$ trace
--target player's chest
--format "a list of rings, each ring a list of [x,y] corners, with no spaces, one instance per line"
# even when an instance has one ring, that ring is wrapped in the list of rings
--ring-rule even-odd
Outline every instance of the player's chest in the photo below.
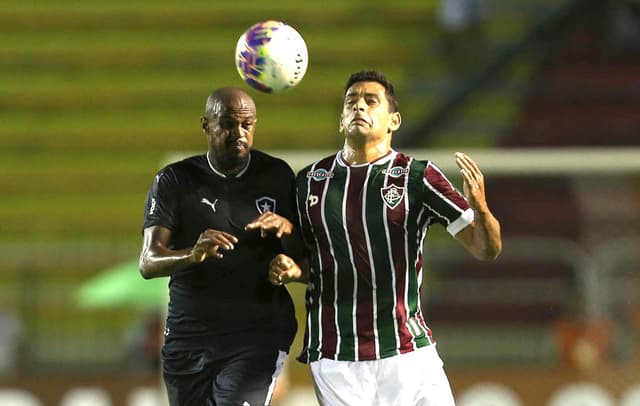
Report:
[[[249,185],[235,182],[199,185],[183,197],[181,203],[184,222],[210,228],[225,230],[233,229],[242,230],[246,224],[258,217],[262,213],[268,211],[280,213],[285,206],[284,197],[277,189],[272,188],[268,189],[255,184]]]
[[[323,208],[322,202],[331,206],[348,206],[356,204],[363,205],[375,211],[392,210],[399,208],[407,209],[416,203],[415,199],[417,195],[410,186],[408,169],[399,168],[391,176],[385,168],[367,172],[355,170],[331,172],[322,176],[310,177],[308,191],[307,208],[312,210]]]

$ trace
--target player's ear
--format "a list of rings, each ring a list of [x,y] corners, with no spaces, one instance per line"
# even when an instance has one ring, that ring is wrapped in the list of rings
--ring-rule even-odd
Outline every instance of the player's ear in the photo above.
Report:
[[[343,120],[343,116],[341,113],[339,120],[339,133],[342,133],[344,129]]]
[[[206,117],[202,116],[200,120],[201,122],[201,126],[202,130],[206,133],[207,129],[208,121]]]
[[[391,118],[390,122],[389,129],[393,132],[400,128],[401,122],[401,116],[399,112],[396,112],[391,114]]]

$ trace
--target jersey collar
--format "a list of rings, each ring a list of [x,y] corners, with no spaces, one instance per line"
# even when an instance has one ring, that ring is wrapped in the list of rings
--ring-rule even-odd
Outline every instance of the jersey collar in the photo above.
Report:
[[[221,172],[214,167],[211,162],[208,151],[207,150],[206,156],[208,164],[211,170],[217,175],[224,178],[228,178],[229,176]],[[248,158],[246,164],[238,173],[231,177],[240,178],[247,170],[250,164],[251,160],[251,153],[249,150]]]
[[[390,149],[389,152],[373,161],[360,164],[350,164],[345,161],[342,156],[342,150],[338,151],[337,156],[337,160],[339,165],[345,167],[363,167],[369,165],[380,165],[386,163],[395,157],[397,153],[394,149]]]

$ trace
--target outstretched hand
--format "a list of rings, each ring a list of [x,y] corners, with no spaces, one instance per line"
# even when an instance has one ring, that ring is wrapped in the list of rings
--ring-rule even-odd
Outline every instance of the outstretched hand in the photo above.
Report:
[[[479,210],[486,208],[485,183],[483,175],[475,161],[465,154],[460,152],[456,152],[455,156],[458,167],[463,178],[463,191],[472,209]]]
[[[294,228],[293,224],[287,219],[270,211],[266,211],[251,222],[245,226],[245,230],[250,230],[259,229],[262,238],[266,237],[270,233],[275,233],[276,238],[280,238],[284,235],[291,235]]]
[[[197,262],[203,262],[208,257],[223,258],[223,254],[219,251],[224,250],[233,250],[238,240],[235,236],[227,232],[210,229],[208,229],[201,233],[191,252],[193,259]]]

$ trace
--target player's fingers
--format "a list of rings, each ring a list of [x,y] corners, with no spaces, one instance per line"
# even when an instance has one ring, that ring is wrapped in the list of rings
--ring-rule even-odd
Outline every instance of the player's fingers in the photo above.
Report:
[[[233,244],[237,243],[238,241],[237,237],[236,237],[232,234],[226,232],[220,231],[218,235],[222,237],[227,241]]]
[[[469,171],[474,177],[481,177],[483,176],[478,165],[472,158],[467,155],[463,153],[458,152],[456,155],[456,161],[459,167],[463,167]]]
[[[284,270],[288,270],[292,265],[293,260],[287,256],[281,253],[278,257],[278,264],[280,268]]]
[[[277,271],[280,266],[282,259],[280,258],[284,257],[284,254],[279,254],[276,256],[271,260],[269,265],[270,271]]]
[[[216,235],[215,237],[211,239],[210,246],[213,247],[215,246],[217,250],[231,250],[235,249],[234,241],[233,241],[226,236],[222,235]]]
[[[223,254],[220,251],[220,246],[218,245],[211,245],[206,251],[206,255],[211,257],[218,258],[218,259],[223,258]]]
[[[277,238],[281,238],[284,234],[290,235],[292,230],[292,226],[288,220],[284,220],[280,222],[279,223],[277,229],[276,236]]]
[[[270,268],[269,276],[269,280],[272,284],[277,286],[282,284],[281,272],[275,267]]]
[[[269,211],[263,213],[259,216],[247,224],[245,227],[247,230],[260,228],[264,227],[266,220],[267,222],[272,213]]]
[[[260,228],[262,225],[263,224],[262,219],[259,218],[249,223],[245,226],[245,230],[250,230],[258,228]]]
[[[463,181],[470,185],[473,183],[473,178],[470,173],[466,168],[463,168],[459,170],[463,178]]]
[[[234,235],[224,231],[210,229],[206,229],[200,236],[200,239],[204,241],[211,241],[215,242],[220,241],[226,241],[234,244],[238,242],[238,239]]]

